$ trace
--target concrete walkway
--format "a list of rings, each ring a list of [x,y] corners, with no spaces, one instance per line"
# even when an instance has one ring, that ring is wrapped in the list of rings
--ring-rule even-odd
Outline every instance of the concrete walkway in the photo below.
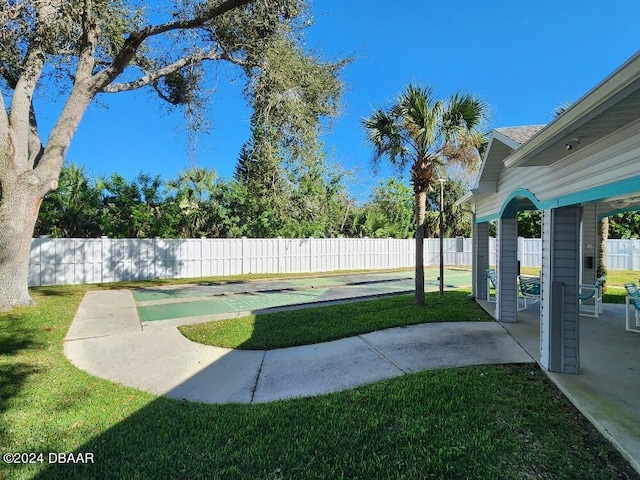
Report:
[[[497,322],[479,322],[433,323],[385,330],[320,344],[266,351],[241,351],[202,345],[186,340],[170,322],[155,322],[153,328],[148,328],[140,322],[132,293],[128,290],[89,291],[83,299],[65,340],[64,352],[73,364],[93,375],[146,391],[179,399],[217,403],[238,402],[242,403],[263,402],[296,397],[305,397],[334,392],[422,370],[470,365],[534,362],[531,357]]]

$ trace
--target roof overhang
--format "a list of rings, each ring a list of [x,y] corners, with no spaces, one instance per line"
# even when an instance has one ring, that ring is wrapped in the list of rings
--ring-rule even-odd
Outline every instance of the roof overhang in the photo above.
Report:
[[[626,125],[640,117],[640,51],[629,60],[575,103],[565,112],[509,156],[504,162],[506,168],[532,166],[549,166]]]

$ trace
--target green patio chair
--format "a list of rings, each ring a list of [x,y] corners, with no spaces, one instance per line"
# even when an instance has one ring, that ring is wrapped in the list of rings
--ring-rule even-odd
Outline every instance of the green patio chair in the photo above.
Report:
[[[635,333],[640,333],[640,291],[635,283],[625,283],[624,286],[627,292],[626,301],[626,330]],[[634,322],[630,313],[630,308],[634,309],[635,322]]]
[[[519,275],[517,278],[518,282],[519,295],[518,296],[518,312],[528,308],[528,303],[537,303],[540,299],[540,294],[541,286],[539,277],[535,277]],[[522,306],[519,305],[522,301]]]
[[[581,309],[580,311],[580,315],[598,318],[599,314],[602,314],[602,291],[604,283],[606,280],[606,276],[600,276],[594,285],[584,284],[579,285],[579,291],[578,296]],[[591,305],[590,303],[584,303],[589,301],[593,299],[593,311],[590,309]],[[582,308],[586,305],[587,309]]]
[[[497,289],[496,270],[491,268],[486,269],[487,285],[487,301],[492,303],[496,303]],[[491,292],[492,289],[494,293],[492,297]]]

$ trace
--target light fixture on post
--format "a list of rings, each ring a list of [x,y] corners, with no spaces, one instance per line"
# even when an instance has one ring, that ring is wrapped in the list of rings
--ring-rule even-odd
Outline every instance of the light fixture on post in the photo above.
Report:
[[[440,186],[439,231],[440,246],[439,285],[439,294],[441,298],[444,293],[444,237],[443,239],[444,231],[444,220],[443,216],[444,204],[444,184],[447,180],[444,178],[439,178]]]

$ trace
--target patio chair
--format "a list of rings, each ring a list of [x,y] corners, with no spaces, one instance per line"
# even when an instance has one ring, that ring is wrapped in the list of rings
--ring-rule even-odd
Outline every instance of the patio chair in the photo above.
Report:
[[[606,280],[606,276],[600,276],[594,285],[584,284],[579,285],[579,290],[578,295],[580,306],[581,306],[580,315],[598,318],[599,314],[602,314],[602,291],[603,285]],[[593,299],[593,312],[590,308],[591,304],[584,303]],[[587,305],[588,309],[581,308],[585,305]]]
[[[497,287],[496,272],[494,268],[486,269],[487,283],[487,301],[492,303],[496,303]],[[494,296],[490,294],[492,288],[494,292]]]
[[[640,291],[635,283],[625,283],[624,286],[627,291],[626,302],[626,330],[635,333],[640,333]],[[635,322],[633,322],[629,312],[631,306],[634,310]]]
[[[527,302],[535,303],[540,300],[540,277],[532,277],[519,275],[517,278],[518,280],[519,293],[518,300],[518,312],[528,308]],[[520,306],[520,300],[522,300],[522,306]]]

